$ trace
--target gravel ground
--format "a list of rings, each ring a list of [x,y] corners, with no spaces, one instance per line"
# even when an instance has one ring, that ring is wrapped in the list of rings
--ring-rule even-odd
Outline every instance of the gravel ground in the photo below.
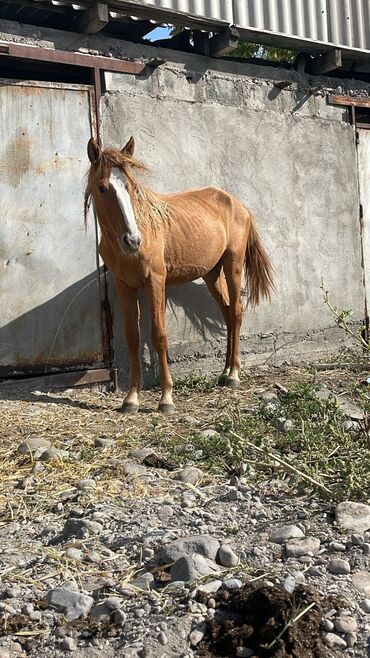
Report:
[[[142,411],[135,416],[123,416],[119,411],[122,396],[95,388],[52,392],[0,384],[1,467],[0,478],[0,657],[29,656],[133,657],[252,656],[351,656],[364,658],[370,654],[370,493],[366,489],[354,500],[347,499],[345,483],[342,499],[326,497],[290,472],[262,466],[258,473],[249,463],[208,465],[192,442],[196,434],[211,445],[220,439],[219,419],[226,414],[254,414],[256,399],[273,400],[295,382],[312,379],[312,370],[289,367],[263,367],[248,373],[237,392],[206,385],[201,378],[179,383],[176,414],[164,418],[155,411],[159,391],[144,391]],[[277,625],[269,649],[256,632],[232,633],[236,645],[226,650],[217,644],[218,627],[224,623],[226,602],[240,601],[259,586],[284,608],[286,629]],[[363,374],[343,369],[315,373],[315,379],[337,393],[350,395]],[[281,642],[299,624],[301,638],[317,635],[315,647],[302,650]],[[360,420],[353,412],[342,417],[349,433]],[[291,431],[286,418],[280,431]],[[239,628],[236,613],[231,624]]]

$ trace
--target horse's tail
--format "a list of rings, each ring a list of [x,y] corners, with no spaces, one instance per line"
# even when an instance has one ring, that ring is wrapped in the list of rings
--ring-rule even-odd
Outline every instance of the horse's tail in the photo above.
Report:
[[[248,304],[255,306],[259,304],[262,298],[270,299],[271,293],[274,289],[273,274],[273,268],[270,259],[265,250],[262,244],[255,220],[251,212],[249,210],[250,226],[245,258],[244,264],[245,268],[246,283],[248,298]]]

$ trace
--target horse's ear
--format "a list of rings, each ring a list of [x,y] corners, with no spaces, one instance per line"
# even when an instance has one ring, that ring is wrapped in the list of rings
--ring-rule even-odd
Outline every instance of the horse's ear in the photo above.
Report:
[[[98,161],[101,155],[101,148],[94,138],[92,136],[89,140],[87,147],[87,151],[90,162],[93,163]]]
[[[121,151],[122,154],[126,154],[132,156],[134,152],[135,148],[135,142],[133,137],[131,136],[127,143],[123,148]]]

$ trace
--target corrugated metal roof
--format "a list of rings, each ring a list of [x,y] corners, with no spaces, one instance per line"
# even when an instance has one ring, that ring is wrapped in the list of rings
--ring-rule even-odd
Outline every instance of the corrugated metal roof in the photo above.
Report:
[[[237,26],[241,30],[242,38],[258,37],[259,33],[272,37],[275,42],[278,34],[284,40],[291,39],[295,46],[305,42],[316,43],[320,51],[320,44],[330,44],[334,46],[365,51],[370,51],[370,0],[146,0],[142,2],[135,0],[116,0],[117,4],[121,4],[135,13],[135,8],[142,15],[143,9],[159,12],[163,20],[171,22],[175,20],[174,12],[178,15],[181,24],[184,24],[184,16],[197,17],[205,21],[218,21]]]

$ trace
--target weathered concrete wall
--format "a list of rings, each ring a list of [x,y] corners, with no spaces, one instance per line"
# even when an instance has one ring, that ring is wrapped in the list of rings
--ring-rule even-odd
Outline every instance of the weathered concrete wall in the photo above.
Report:
[[[203,57],[130,44],[101,36],[90,37],[22,27],[0,21],[0,38],[33,42],[37,31],[40,45],[133,58],[165,57],[168,62],[145,77],[106,73],[106,88],[101,107],[104,143],[121,147],[132,133],[136,138],[138,156],[152,169],[147,183],[159,191],[167,192],[215,184],[227,189],[253,210],[265,245],[272,258],[276,273],[276,292],[270,304],[265,303],[253,313],[247,311],[243,327],[243,349],[245,361],[263,360],[276,349],[280,358],[299,358],[337,349],[341,339],[323,302],[320,284],[322,277],[337,306],[352,307],[359,318],[363,316],[364,298],[359,231],[359,209],[355,137],[345,109],[327,105],[326,94],[338,85],[339,80],[301,75],[295,71],[208,59]],[[181,360],[181,372],[185,371],[184,360],[189,359],[189,368],[194,369],[196,358],[202,357],[200,368],[211,368],[224,351],[224,333],[218,310],[202,284],[194,283],[169,290],[169,305],[167,317],[171,357]],[[116,357],[119,364],[125,364],[125,351],[119,339],[123,329],[115,302]],[[339,81],[346,91],[370,94],[370,84]],[[149,330],[144,306],[143,348],[149,362]],[[275,84],[282,80],[289,80],[291,85],[282,90]]]

